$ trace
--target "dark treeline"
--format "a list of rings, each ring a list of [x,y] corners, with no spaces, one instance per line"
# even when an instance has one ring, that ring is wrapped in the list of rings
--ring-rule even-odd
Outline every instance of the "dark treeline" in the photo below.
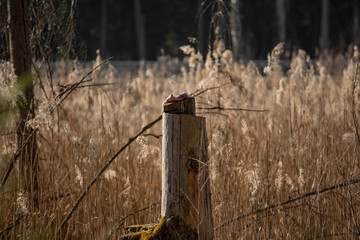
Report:
[[[165,0],[145,1],[128,0],[124,1],[112,0],[79,0],[78,5],[78,12],[77,23],[78,33],[87,46],[88,59],[95,59],[96,49],[101,49],[101,56],[112,56],[118,60],[134,60],[139,59],[139,54],[137,40],[137,35],[135,7],[135,2],[139,3],[141,10],[140,14],[142,19],[141,25],[143,25],[144,35],[142,39],[145,46],[145,59],[154,59],[161,54],[161,48],[166,53],[174,56],[178,54],[178,47],[187,43],[187,37],[190,36],[196,37],[197,32],[196,19],[196,15],[198,8],[198,2],[194,0],[170,1]]]
[[[208,7],[214,0],[205,1],[200,10],[200,1],[190,0],[173,1],[161,0],[129,0],[125,1],[109,0],[79,0],[78,7],[77,29],[82,39],[87,45],[87,59],[94,59],[96,49],[101,49],[102,56],[112,56],[117,60],[135,60],[142,58],[153,60],[162,53],[162,48],[164,53],[173,56],[179,56],[178,47],[188,43],[187,37],[195,37],[202,41],[198,44],[204,54],[208,45],[214,39],[209,34],[212,15],[212,8]],[[240,58],[264,58],[271,49],[280,41],[285,41],[286,49],[291,51],[302,48],[314,57],[320,50],[344,51],[351,44],[357,44],[359,40],[359,0],[305,0],[301,1],[291,0],[228,0],[220,10],[225,18],[223,26],[225,30],[224,38],[228,47],[233,48],[231,33],[234,25],[232,19],[234,10],[238,10],[238,43],[237,50]]]
[[[209,45],[214,41],[212,21],[215,13],[220,10],[224,18],[220,22],[221,31],[227,47],[233,49],[235,57],[244,59],[265,58],[268,52],[280,41],[285,42],[285,49],[291,52],[300,48],[304,50],[314,57],[323,50],[327,49],[334,52],[346,50],[350,44],[359,44],[360,34],[360,0],[253,0],[154,0],[150,1],[142,0],[77,0],[75,19],[77,56],[82,60],[93,60],[96,56],[96,50],[100,48],[102,57],[114,57],[114,60],[136,60],[140,59],[155,60],[162,54],[173,56],[182,56],[178,47],[189,43],[188,37],[194,37],[198,39],[197,48],[205,55]],[[7,8],[5,0],[0,0],[1,24],[1,35],[0,46],[2,58],[8,58],[6,25],[7,19]],[[72,1],[53,0],[56,7],[72,3]],[[56,13],[60,19],[67,14],[59,8]],[[35,1],[28,1],[29,5]]]

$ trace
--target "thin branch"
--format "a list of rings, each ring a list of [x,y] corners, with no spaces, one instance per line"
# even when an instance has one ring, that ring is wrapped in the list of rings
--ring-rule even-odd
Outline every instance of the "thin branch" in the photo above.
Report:
[[[355,133],[354,140],[354,144],[353,161],[352,165],[351,170],[348,187],[349,200],[350,208],[352,215],[353,224],[355,225],[357,235],[360,236],[360,228],[357,222],[357,218],[353,203],[353,197],[351,191],[351,183],[354,171],[355,164],[356,160],[357,150],[357,143],[360,143],[360,138],[358,128],[358,120],[356,114],[355,91],[358,86],[357,78],[359,67],[358,62],[357,61],[355,67],[356,67],[354,76],[352,84],[352,111],[351,111],[353,119],[354,129]]]
[[[61,231],[61,230],[68,221],[82,200],[88,192],[93,185],[94,185],[97,180],[107,168],[116,158],[121,152],[125,149],[144,132],[150,128],[162,119],[162,115],[159,116],[159,117],[142,128],[142,130],[137,133],[134,137],[130,138],[129,138],[128,142],[119,149],[105,164],[93,179],[85,188],[81,195],[77,200],[73,206],[71,210],[65,218],[58,229],[58,233],[62,232]]]
[[[76,89],[79,85],[85,81],[86,77],[90,75],[95,70],[108,61],[112,58],[108,58],[95,67],[91,70],[79,81],[75,83],[70,86],[63,92],[59,94],[56,98],[57,99],[56,104],[49,109],[49,113],[52,114],[57,107]],[[18,157],[19,157],[20,153],[24,147],[28,144],[31,138],[38,130],[37,126],[36,128],[34,128],[25,141],[17,150],[16,152],[10,161],[9,165],[3,178],[0,186],[0,190],[4,186],[13,168],[13,166]]]
[[[13,132],[0,133],[0,137],[10,135],[18,133],[15,131]]]
[[[314,190],[314,191],[303,194],[295,198],[273,204],[270,204],[269,206],[262,208],[257,209],[257,210],[240,215],[238,215],[234,217],[223,222],[215,227],[214,230],[215,231],[222,227],[223,227],[231,223],[240,219],[260,213],[265,211],[285,205],[302,199],[311,196],[320,194],[329,191],[339,188],[348,186],[350,184],[355,184],[360,182],[360,179],[355,179],[350,181],[344,182],[340,184],[336,184],[329,187],[323,188],[319,190]]]
[[[314,209],[315,207],[310,204],[306,204],[306,205],[309,209],[312,212],[322,218],[326,218],[342,226],[349,231],[352,231],[348,228],[347,224],[342,222],[343,221],[338,220],[333,217],[329,215],[327,215],[323,213],[319,212]]]
[[[162,137],[162,134],[158,135],[150,133],[148,134],[144,134],[141,136],[148,137],[149,136],[154,137],[158,139]]]
[[[266,112],[270,110],[266,109],[250,109],[238,108],[234,108],[218,107],[199,107],[196,109],[203,110],[212,110],[229,111],[240,111],[257,112]]]
[[[63,89],[60,89],[60,92],[59,97],[61,93],[63,93],[64,90],[66,90],[72,86],[74,84],[69,84],[63,85],[59,83],[57,85]],[[83,80],[82,84],[83,83],[90,82],[94,80],[90,78],[86,80]]]
[[[334,238],[335,237],[342,236],[351,235],[349,234],[354,234],[353,232],[349,232],[347,233],[339,233],[327,234],[319,236],[316,236],[316,239],[320,239],[318,238],[322,239],[330,237]]]
[[[229,82],[227,83],[225,83],[218,86],[211,87],[204,89],[199,89],[195,91],[196,92],[190,94],[192,98],[193,97],[196,97],[210,90],[217,89],[229,84],[230,84]]]
[[[196,101],[198,102],[195,104],[200,105],[204,107],[205,106],[212,107],[213,105],[209,103],[200,101]]]
[[[0,187],[0,189],[3,188],[13,168],[15,162],[18,158],[19,157],[22,150],[29,142],[38,129],[39,128],[34,128],[36,129],[33,129],[31,133],[30,133],[25,141],[25,142],[22,143],[21,147],[19,147],[14,155],[11,159],[9,165],[5,174],[2,180]]]
[[[359,226],[357,222],[357,218],[353,203],[353,199],[351,191],[351,183],[353,175],[356,159],[357,141],[355,137],[354,138],[354,148],[353,157],[353,161],[351,169],[350,177],[348,187],[349,199],[350,211],[351,209],[353,224],[355,225],[356,231],[356,233],[359,237],[360,235],[360,230]]]
[[[38,69],[41,67],[37,67],[33,60],[32,61],[32,65],[36,75],[36,79],[40,80],[39,81],[39,84],[42,91],[44,95],[46,100],[50,99],[49,98],[47,94],[43,83],[42,78],[40,74],[40,70]],[[43,61],[44,61],[43,59],[40,65],[41,66]]]
[[[93,179],[85,188],[81,195],[77,200],[70,211],[61,224],[57,231],[60,235],[61,230],[71,217],[74,212],[77,208],[82,200],[97,180],[118,155],[125,149],[135,140],[147,130],[150,128],[162,119],[162,115],[160,115],[157,119],[151,122],[144,127],[143,127],[141,131],[137,133],[134,137],[130,138],[127,143],[120,148],[105,164],[102,168]],[[205,92],[210,90],[219,88],[230,83],[226,83],[221,85],[213,87],[208,88],[203,90],[198,90],[193,94],[191,94],[191,96],[196,97],[204,93]],[[77,87],[81,82],[81,81],[76,85]],[[86,78],[86,76],[82,79],[82,80]],[[91,74],[86,74],[89,75]]]
[[[356,109],[355,111],[356,106],[355,99],[355,90],[358,85],[359,88],[357,81],[357,77],[360,66],[359,68],[359,62],[357,62],[355,66],[356,68],[352,84],[352,108],[351,112],[352,114],[355,134],[357,140],[360,144],[360,138],[358,126],[358,122],[356,114]]]
[[[98,68],[113,58],[111,57],[103,61],[98,65],[96,66],[90,71],[79,81],[78,82],[73,84],[68,88],[57,96],[56,99],[60,100],[54,105],[54,106],[50,108],[50,113],[51,113],[67,98],[80,84],[84,82],[86,78],[90,75]]]
[[[60,35],[62,36],[64,40],[68,41],[68,37],[67,39],[66,35],[63,30],[62,27],[60,20],[58,16],[56,7],[55,6],[54,0],[52,0],[50,1],[52,9],[54,13],[55,18],[57,22],[57,26],[59,30]]]
[[[69,168],[69,167],[60,157],[57,152],[53,147],[49,141],[40,133],[39,134],[39,135],[47,144],[50,149],[60,161],[68,170]]]
[[[182,196],[186,196],[185,197],[191,205],[198,215],[199,212],[195,205],[194,204],[189,197],[183,190],[180,186],[180,192],[184,195]]]
[[[13,228],[19,224],[20,224],[20,220],[25,216],[21,216],[19,217],[7,225],[7,227],[6,227],[2,230],[0,232],[0,237],[1,235],[3,240]],[[6,236],[3,236],[4,235]]]
[[[81,85],[76,88],[80,88],[93,87],[108,86],[112,86],[116,84],[117,83],[97,83],[95,84]],[[62,88],[61,90],[60,88],[61,94],[62,92],[62,91],[66,90],[70,87],[72,86],[70,85],[62,85],[58,83],[58,86]],[[93,80],[89,80],[87,81],[83,81],[83,83],[90,81],[91,81]]]
[[[63,193],[53,196],[47,198],[46,201],[51,201],[55,200],[69,196],[71,196],[73,194],[77,193],[77,191],[73,191],[71,192]]]
[[[160,204],[160,201],[158,201],[151,204],[150,205],[140,209],[133,211],[129,213],[123,217],[118,221],[116,223],[113,228],[109,231],[107,235],[107,239],[110,239],[111,235],[113,235],[114,231],[116,231],[122,224],[123,226],[124,221],[131,216],[132,216],[138,213],[146,210],[150,208]]]
[[[117,83],[96,83],[98,84],[94,84],[82,85],[77,88],[95,87],[104,86],[112,86],[116,84]]]
[[[228,118],[229,116],[225,114],[218,112],[209,111],[207,112],[202,112],[201,114],[218,115]]]

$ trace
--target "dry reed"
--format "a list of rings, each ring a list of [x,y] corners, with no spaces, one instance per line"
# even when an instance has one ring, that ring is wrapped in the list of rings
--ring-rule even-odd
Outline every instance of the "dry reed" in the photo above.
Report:
[[[213,215],[215,226],[233,217],[325,187],[360,177],[358,145],[354,139],[355,127],[352,114],[352,87],[355,80],[355,105],[358,110],[358,53],[356,48],[353,56],[321,56],[314,65],[306,53],[301,50],[293,54],[290,69],[285,73],[281,70],[279,56],[283,45],[278,45],[269,56],[269,65],[264,69],[257,69],[254,64],[235,63],[230,52],[225,50],[222,43],[218,42],[213,53],[206,56],[203,69],[202,57],[189,45],[181,49],[190,55],[188,59],[189,70],[182,68],[182,74],[166,73],[166,57],[159,61],[158,66],[147,67],[134,76],[117,72],[111,65],[95,72],[91,77],[99,82],[115,81],[117,85],[77,89],[61,106],[56,114],[50,115],[43,111],[50,103],[39,88],[36,92],[36,100],[39,104],[38,117],[31,124],[39,128],[39,157],[40,209],[30,212],[26,195],[21,188],[21,179],[17,179],[14,173],[0,193],[0,231],[22,216],[18,224],[5,234],[8,239],[23,238],[47,239],[54,237],[56,230],[86,185],[116,150],[145,125],[161,113],[161,102],[171,93],[192,92],[196,89],[231,83],[207,92],[197,97],[197,106],[205,108],[218,107],[215,111],[198,110],[196,114],[206,116],[209,145]],[[161,139],[150,134],[139,138],[111,164],[109,168],[89,192],[68,223],[63,237],[69,239],[114,239],[125,232],[123,226],[138,223],[156,223],[160,215],[159,201],[161,196]],[[326,238],[357,239],[359,225],[359,185],[355,184],[348,187],[338,188],[234,221],[216,230],[216,239],[305,239]],[[73,70],[68,70],[67,63],[60,62],[53,75],[56,83],[67,84],[72,83],[86,74],[89,69],[81,68],[78,63],[71,64]],[[0,169],[2,174],[14,150],[15,133],[0,137],[1,153]],[[221,111],[220,107],[227,108],[267,109],[267,112]],[[148,131],[156,135],[161,134],[161,127],[158,123]],[[11,124],[1,128],[2,133],[9,131]],[[6,75],[0,81],[9,81]],[[44,86],[50,95],[50,86]],[[135,212],[143,207],[145,211]]]

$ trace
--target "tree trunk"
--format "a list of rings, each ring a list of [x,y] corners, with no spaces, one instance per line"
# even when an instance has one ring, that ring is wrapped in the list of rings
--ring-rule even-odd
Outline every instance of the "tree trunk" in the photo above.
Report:
[[[323,51],[329,48],[329,0],[322,0],[322,5],[321,20],[320,39],[320,50]]]
[[[146,41],[145,34],[144,17],[142,14],[141,9],[141,5],[140,0],[134,0],[135,19],[136,27],[137,39],[138,49],[139,59],[141,60],[145,60],[146,58]]]
[[[278,41],[281,42],[285,42],[286,40],[286,21],[285,4],[285,0],[276,0],[276,7],[277,21],[278,37]]]
[[[220,2],[218,3],[217,4],[217,10],[219,14],[217,17],[218,17],[218,27],[217,25],[219,31],[219,35],[217,37],[218,40],[222,40],[226,46],[226,31],[227,33],[226,24],[226,20],[225,18],[226,14],[226,10],[224,6],[224,3]]]
[[[237,62],[240,58],[241,52],[240,54],[241,49],[241,45],[240,47],[241,41],[241,19],[239,11],[239,0],[231,0],[231,31],[232,43],[234,59]]]
[[[198,50],[204,57],[204,29],[203,25],[204,19],[203,11],[202,0],[198,0],[198,30],[197,28],[198,34]]]
[[[359,23],[360,19],[359,14],[359,5],[358,0],[354,0],[354,8],[353,25],[353,44],[358,45],[360,43],[359,28]]]
[[[29,48],[29,43],[27,25],[27,7],[26,0],[8,0],[9,24],[9,32],[10,54],[15,73],[18,79],[18,84],[23,93],[23,97],[19,97],[17,103],[20,114],[20,118],[17,124],[17,135],[18,147],[20,147],[33,130],[26,126],[26,121],[34,117],[34,104],[33,100],[34,96],[33,87],[33,79],[31,73],[31,56]],[[19,175],[19,179],[24,179],[24,185],[29,194],[29,198],[34,207],[38,207],[38,170],[37,151],[36,138],[35,133],[28,143],[23,149],[20,154],[18,162]]]
[[[102,53],[103,57],[107,58],[107,0],[102,0],[101,3],[101,24],[100,49]]]

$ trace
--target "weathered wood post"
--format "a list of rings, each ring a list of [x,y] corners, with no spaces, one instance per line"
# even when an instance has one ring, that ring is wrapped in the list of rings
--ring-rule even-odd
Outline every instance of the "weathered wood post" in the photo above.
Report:
[[[190,227],[192,231],[196,232],[198,239],[205,240],[209,240],[213,239],[213,233],[212,214],[209,175],[207,146],[208,142],[206,131],[206,119],[203,117],[195,116],[195,98],[188,98],[181,101],[173,102],[163,105],[163,114],[162,119],[163,123],[162,138],[162,188],[161,211],[161,216],[167,219],[174,216],[178,216],[185,225]]]

